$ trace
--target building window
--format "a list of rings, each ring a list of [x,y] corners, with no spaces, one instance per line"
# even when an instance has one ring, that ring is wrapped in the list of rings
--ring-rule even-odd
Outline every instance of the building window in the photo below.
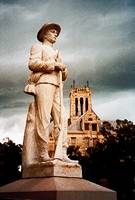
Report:
[[[91,137],[89,140],[89,147],[93,147],[93,139]]]
[[[77,117],[78,113],[78,98],[75,98],[75,114]]]
[[[76,144],[76,137],[71,137],[71,146],[75,146]]]
[[[88,108],[88,98],[86,98],[85,101],[85,109],[87,112]]]
[[[83,142],[85,147],[88,147],[89,145],[89,139],[90,138],[87,137],[83,138]]]
[[[84,124],[85,128],[84,126],[85,130],[89,130],[89,123],[86,123]]]
[[[97,131],[97,125],[98,124],[94,123],[92,125],[92,131]]]
[[[93,119],[92,118],[88,118],[88,121],[92,121]]]
[[[80,101],[81,113],[82,116],[83,114],[83,98],[81,96]]]
[[[80,121],[80,130],[84,129],[82,127],[82,118]]]
[[[93,140],[93,146],[95,147],[98,141],[97,137],[96,139],[95,137]]]

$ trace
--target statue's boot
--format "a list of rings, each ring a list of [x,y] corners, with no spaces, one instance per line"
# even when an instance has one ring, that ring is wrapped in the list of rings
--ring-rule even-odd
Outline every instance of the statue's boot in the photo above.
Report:
[[[40,152],[39,150],[40,158],[40,162],[45,162],[51,160],[50,156],[49,158],[48,149],[48,144],[47,143],[43,145],[40,145]]]
[[[71,163],[78,164],[78,161],[76,160],[72,160],[68,158],[67,153],[67,147],[63,147],[62,151],[63,155],[63,159],[61,159],[65,162]]]

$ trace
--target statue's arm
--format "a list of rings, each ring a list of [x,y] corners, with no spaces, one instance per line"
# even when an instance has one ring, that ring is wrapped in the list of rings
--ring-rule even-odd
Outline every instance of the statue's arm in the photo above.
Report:
[[[55,70],[55,62],[47,61],[43,61],[42,58],[42,45],[37,43],[33,45],[30,51],[30,56],[28,66],[31,71],[36,72],[49,72]]]

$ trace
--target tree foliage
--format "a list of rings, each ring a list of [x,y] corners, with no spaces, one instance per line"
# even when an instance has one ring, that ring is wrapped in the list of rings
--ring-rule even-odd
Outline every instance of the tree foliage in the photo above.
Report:
[[[7,140],[7,141],[3,143],[0,143],[0,185],[3,185],[18,179],[21,178],[21,173],[20,169],[21,165],[21,161],[22,145],[16,145],[12,140],[8,139]]]
[[[135,189],[134,181],[135,177],[135,126],[132,121],[124,120],[116,120],[115,122],[111,123],[107,121],[104,121],[101,127],[100,131],[104,137],[104,143],[100,143],[98,140],[96,146],[87,148],[87,156],[79,158],[80,162],[82,166],[83,178],[87,179],[96,183],[117,191],[118,196],[118,200],[130,200],[134,199],[133,194],[133,189]]]

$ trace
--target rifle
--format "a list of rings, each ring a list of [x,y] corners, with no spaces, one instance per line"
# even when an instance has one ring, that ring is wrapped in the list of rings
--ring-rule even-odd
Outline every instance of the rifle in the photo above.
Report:
[[[63,156],[62,152],[63,142],[63,136],[64,132],[63,134],[64,129],[63,124],[63,90],[62,77],[62,73],[60,70],[59,74],[60,88],[60,112],[59,127],[59,132],[58,136],[57,143],[54,156],[55,159],[59,159],[62,160]]]

